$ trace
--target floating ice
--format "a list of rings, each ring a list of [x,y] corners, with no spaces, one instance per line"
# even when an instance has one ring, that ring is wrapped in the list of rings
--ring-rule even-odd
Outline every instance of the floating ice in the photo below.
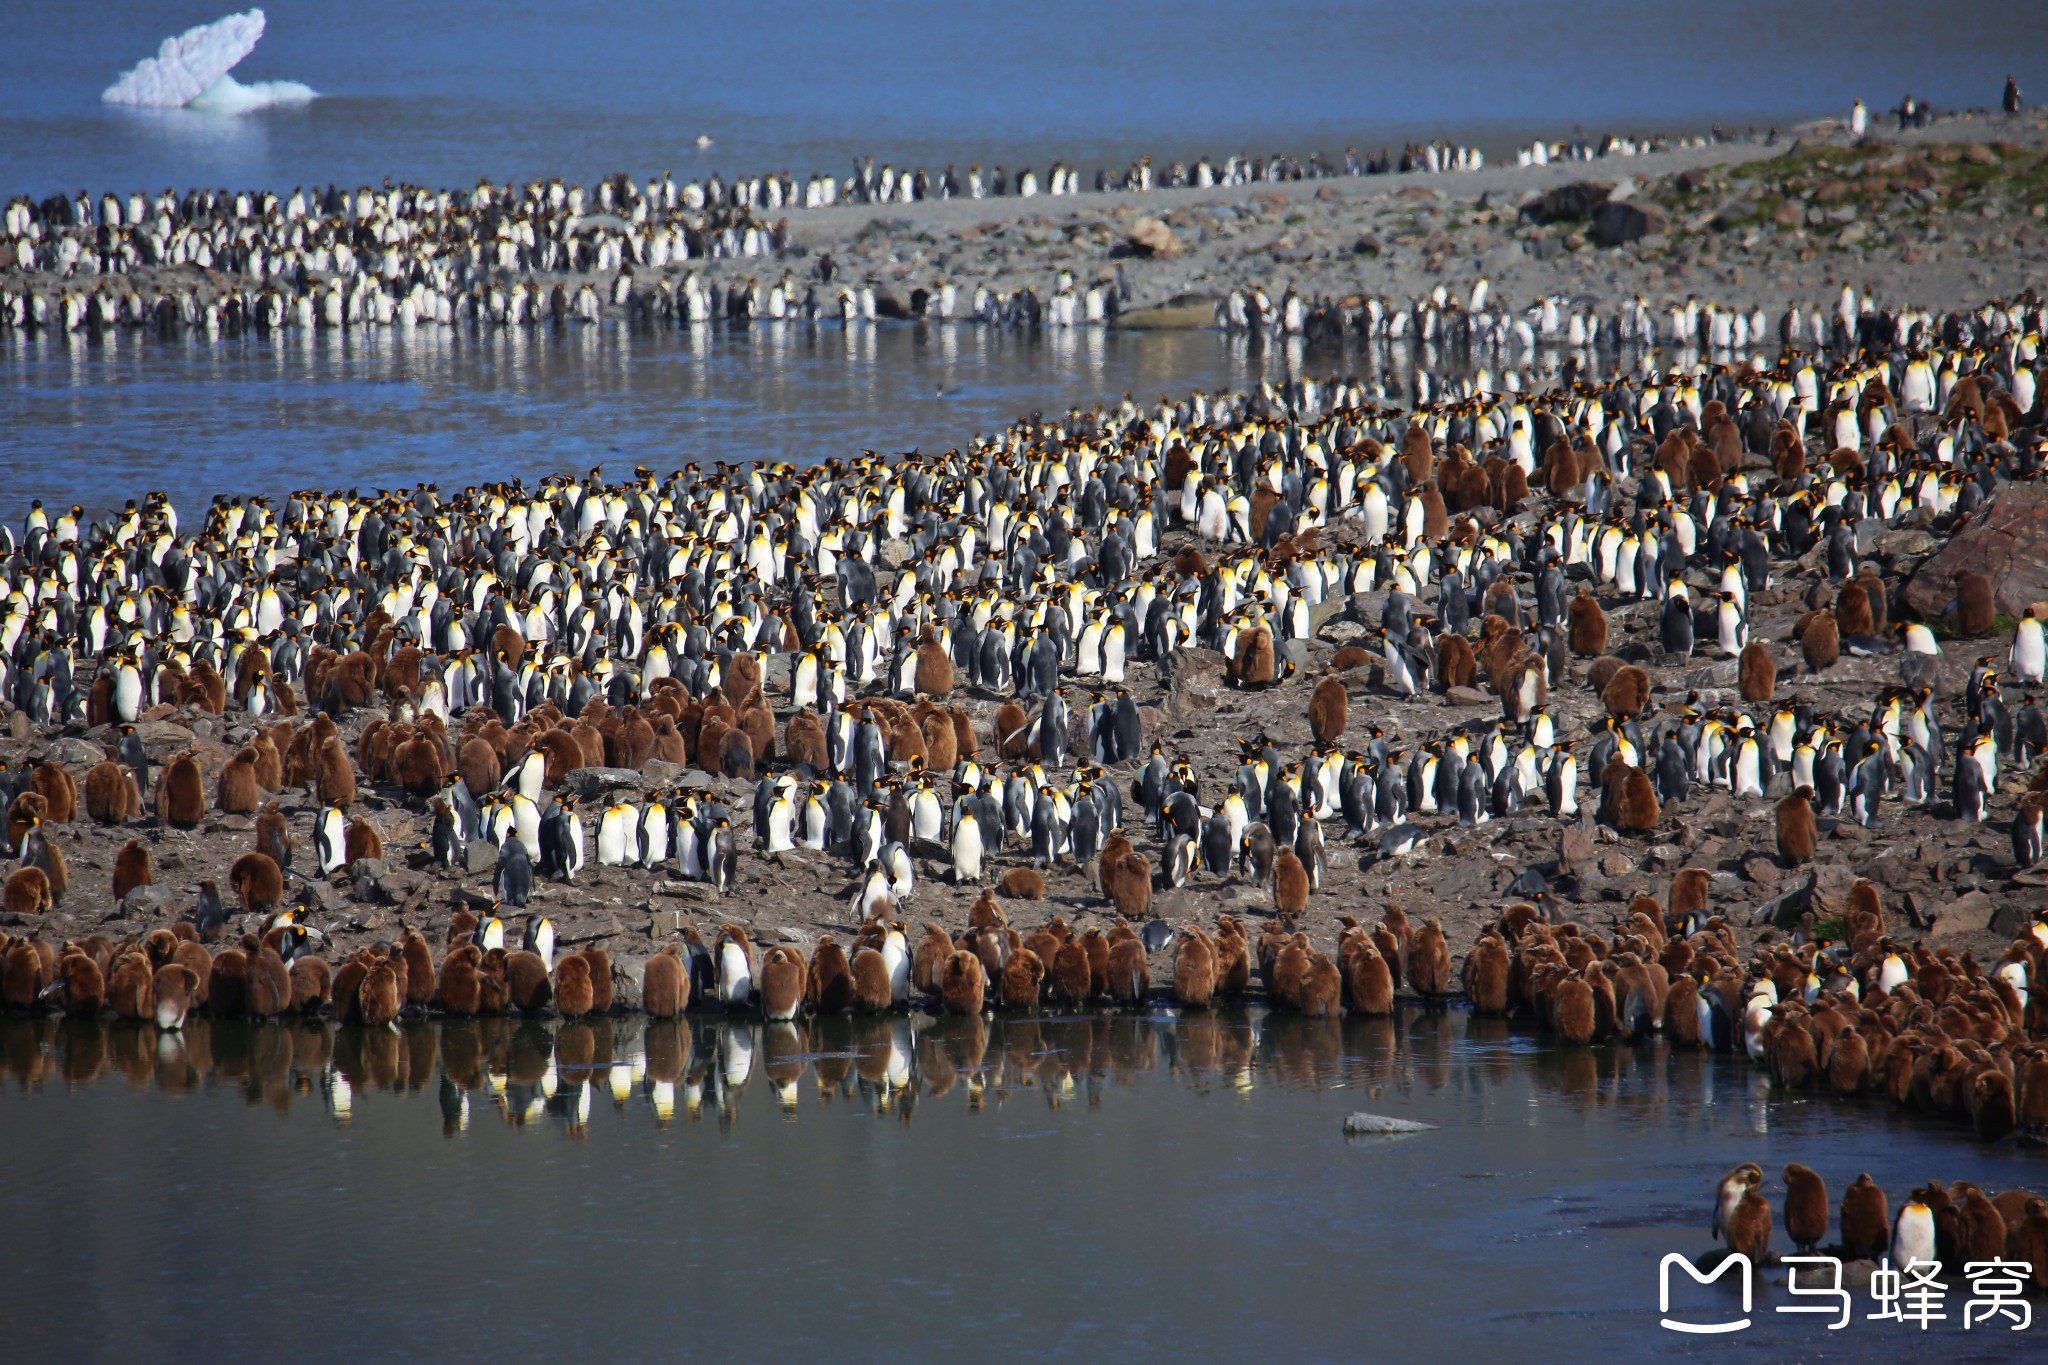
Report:
[[[224,112],[240,112],[275,104],[303,102],[315,98],[316,92],[301,83],[284,81],[240,85],[228,73],[255,48],[264,31],[265,16],[259,8],[189,29],[176,37],[166,39],[156,55],[139,63],[102,94],[107,103],[173,108],[186,106]]]

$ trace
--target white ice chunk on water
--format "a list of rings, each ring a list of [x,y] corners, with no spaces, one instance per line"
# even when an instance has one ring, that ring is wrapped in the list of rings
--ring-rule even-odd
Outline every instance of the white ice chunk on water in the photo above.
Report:
[[[102,94],[107,103],[172,108],[187,106],[233,112],[279,103],[300,102],[314,98],[315,92],[298,82],[263,82],[244,87],[227,73],[253,50],[265,30],[265,16],[260,8],[201,25],[166,40],[155,56],[139,63]]]

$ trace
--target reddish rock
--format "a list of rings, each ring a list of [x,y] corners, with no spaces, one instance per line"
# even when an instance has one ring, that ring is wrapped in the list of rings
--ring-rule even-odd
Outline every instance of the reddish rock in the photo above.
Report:
[[[2048,486],[2031,483],[2004,483],[1968,523],[1920,566],[1904,591],[1905,603],[1923,618],[1937,618],[1953,599],[1955,576],[1966,570],[1985,574],[1994,586],[1994,600],[1999,612],[2018,618],[2029,605],[2048,597]]]

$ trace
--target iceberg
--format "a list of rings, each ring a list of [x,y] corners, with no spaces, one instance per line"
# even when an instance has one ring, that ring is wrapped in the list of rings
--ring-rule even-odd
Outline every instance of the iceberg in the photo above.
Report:
[[[232,113],[278,104],[305,102],[317,97],[314,90],[298,82],[278,81],[241,85],[228,72],[253,50],[265,30],[264,11],[254,8],[246,13],[232,14],[165,40],[156,55],[137,64],[102,93],[106,103],[164,108],[186,107]]]

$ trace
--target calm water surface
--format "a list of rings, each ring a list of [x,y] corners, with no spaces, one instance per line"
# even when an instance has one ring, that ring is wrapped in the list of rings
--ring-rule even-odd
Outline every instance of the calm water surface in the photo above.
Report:
[[[425,479],[451,486],[609,465],[615,478],[639,462],[665,473],[688,459],[808,461],[874,451],[952,448],[1034,411],[1056,413],[1129,394],[1147,402],[1200,389],[1240,388],[1302,372],[1378,373],[1373,356],[1259,344],[1210,332],[1117,332],[1095,327],[1022,335],[967,324],[838,326],[760,323],[736,330],[580,326],[562,331],[389,333],[175,342],[112,333],[97,341],[0,339],[0,446],[11,492],[0,498],[0,515],[15,516],[31,496],[101,509],[156,487],[196,504],[218,493],[410,485]],[[1389,366],[1385,380],[1399,386],[1403,372]]]
[[[703,1353],[853,1357],[1412,1359],[1422,1356],[1578,1360],[1694,1347],[1657,1327],[1656,1265],[1666,1251],[1702,1252],[1713,1182],[1742,1158],[1772,1173],[1798,1159],[1840,1188],[1865,1169],[1895,1196],[1930,1176],[2042,1187],[2048,1161],[1896,1115],[1888,1106],[1773,1097],[1744,1064],[1648,1048],[1561,1051],[1459,1013],[1337,1025],[1254,1015],[827,1021],[772,1027],[721,1022],[417,1023],[392,1031],[193,1022],[181,1040],[125,1025],[0,1021],[0,1126],[9,1160],[0,1208],[17,1253],[0,1298],[13,1358],[157,1358],[168,1339],[227,1353],[523,1358],[566,1350],[632,1359]],[[1854,1327],[1839,1335],[1769,1310],[1784,1297],[1764,1291],[1750,1333],[1697,1348],[1774,1359],[2008,1359],[2036,1338]],[[1412,1138],[1345,1139],[1341,1121],[1360,1108],[1442,1125]]]

